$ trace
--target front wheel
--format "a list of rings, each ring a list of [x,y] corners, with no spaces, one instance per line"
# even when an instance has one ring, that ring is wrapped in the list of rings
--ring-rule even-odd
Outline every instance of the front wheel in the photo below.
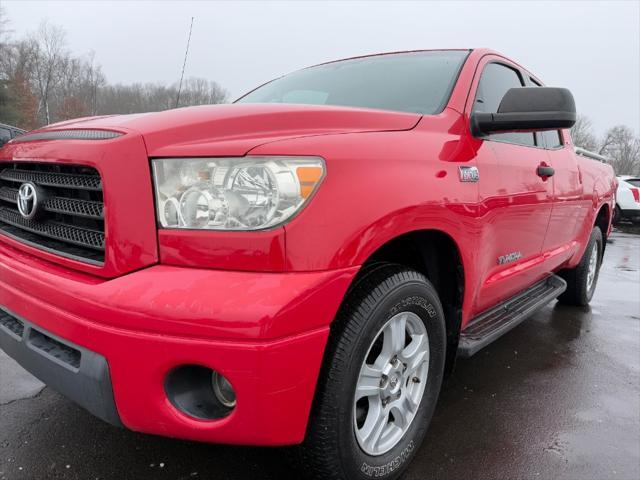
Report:
[[[593,296],[599,275],[603,250],[603,238],[601,230],[596,225],[593,229],[586,249],[580,262],[575,268],[562,271],[560,273],[567,283],[567,288],[563,294],[557,298],[562,303],[570,305],[585,306],[590,302]]]
[[[434,411],[442,381],[445,359],[446,337],[443,311],[435,289],[422,274],[398,265],[382,264],[363,275],[348,295],[333,327],[305,442],[299,449],[301,467],[308,478],[343,480],[379,478],[396,479],[402,474],[421,444]]]

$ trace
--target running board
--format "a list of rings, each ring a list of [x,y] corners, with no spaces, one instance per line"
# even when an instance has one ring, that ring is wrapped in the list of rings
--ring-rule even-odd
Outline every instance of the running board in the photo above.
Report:
[[[566,282],[561,278],[555,275],[551,276],[500,304],[486,311],[473,319],[460,335],[458,353],[459,357],[468,358],[518,325],[527,318],[564,292],[567,286]]]

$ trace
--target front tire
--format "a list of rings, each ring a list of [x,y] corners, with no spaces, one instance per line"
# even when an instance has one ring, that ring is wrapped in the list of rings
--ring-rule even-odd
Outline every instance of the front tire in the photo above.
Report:
[[[600,228],[596,226],[592,230],[590,238],[580,263],[575,268],[565,270],[560,272],[560,276],[567,282],[567,288],[563,294],[558,297],[559,302],[569,305],[584,306],[588,305],[592,298],[596,287],[603,254],[603,237]]]
[[[376,478],[397,479],[405,470],[421,444],[433,414],[442,383],[446,349],[446,336],[444,314],[435,289],[422,274],[398,265],[380,264],[362,275],[348,295],[337,317],[331,333],[305,442],[299,449],[298,461],[307,477],[328,480],[352,480]]]

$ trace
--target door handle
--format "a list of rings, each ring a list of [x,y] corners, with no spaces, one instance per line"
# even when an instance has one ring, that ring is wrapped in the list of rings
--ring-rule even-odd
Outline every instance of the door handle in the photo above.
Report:
[[[553,176],[555,172],[554,168],[550,166],[544,165],[539,165],[537,168],[537,175],[543,178],[547,178]]]

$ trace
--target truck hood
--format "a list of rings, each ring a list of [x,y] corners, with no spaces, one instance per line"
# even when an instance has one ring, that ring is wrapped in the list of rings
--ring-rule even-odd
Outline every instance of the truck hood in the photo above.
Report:
[[[305,136],[345,133],[409,130],[413,128],[421,118],[420,114],[328,106],[281,104],[226,104],[183,108],[153,113],[83,118],[51,125],[42,130],[95,129],[120,131],[126,133],[138,133],[143,136],[149,157],[244,155],[258,145],[284,139]]]

